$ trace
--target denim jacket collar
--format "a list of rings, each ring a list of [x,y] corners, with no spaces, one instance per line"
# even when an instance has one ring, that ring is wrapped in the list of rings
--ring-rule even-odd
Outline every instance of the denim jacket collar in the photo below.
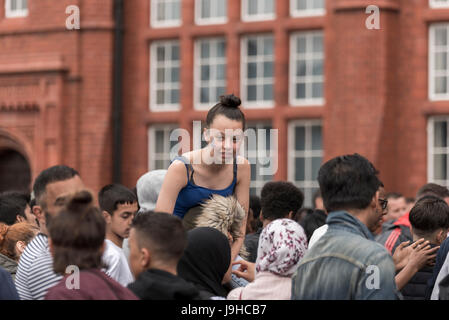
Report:
[[[326,222],[329,226],[330,229],[334,229],[343,230],[357,234],[361,236],[370,240],[375,240],[372,234],[366,226],[366,225],[352,215],[345,211],[336,211],[329,213]]]

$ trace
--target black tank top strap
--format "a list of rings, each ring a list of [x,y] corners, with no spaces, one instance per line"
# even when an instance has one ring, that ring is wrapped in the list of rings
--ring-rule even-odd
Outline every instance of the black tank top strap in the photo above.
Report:
[[[237,157],[234,158],[233,171],[233,177],[235,181],[237,177],[237,172],[238,166],[237,161]]]
[[[173,162],[176,160],[178,160],[182,161],[185,165],[187,172],[187,179],[189,182],[192,178],[193,174],[194,171],[192,166],[190,162],[186,157],[182,156],[177,156],[171,161]],[[190,171],[190,175],[189,173]]]

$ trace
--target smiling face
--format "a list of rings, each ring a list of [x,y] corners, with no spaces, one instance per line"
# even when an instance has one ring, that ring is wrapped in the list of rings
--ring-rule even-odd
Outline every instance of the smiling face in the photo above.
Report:
[[[230,159],[232,161],[240,147],[243,140],[243,123],[240,121],[230,119],[223,115],[216,115],[209,129],[205,129],[205,138],[214,152],[214,158],[222,163]]]

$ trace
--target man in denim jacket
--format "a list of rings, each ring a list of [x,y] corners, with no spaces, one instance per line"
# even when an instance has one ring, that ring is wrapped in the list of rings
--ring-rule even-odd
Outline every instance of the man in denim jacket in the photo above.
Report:
[[[358,154],[335,157],[320,168],[318,179],[324,202],[325,207],[329,214],[326,222],[329,226],[328,230],[306,254],[302,260],[292,280],[292,299],[301,300],[329,299],[347,300],[356,299],[360,300],[377,299],[398,299],[399,297],[395,281],[395,267],[391,256],[383,246],[375,242],[372,233],[379,224],[383,214],[381,207],[381,202],[386,200],[379,199],[379,188],[382,184],[377,176],[378,172],[368,160]]]

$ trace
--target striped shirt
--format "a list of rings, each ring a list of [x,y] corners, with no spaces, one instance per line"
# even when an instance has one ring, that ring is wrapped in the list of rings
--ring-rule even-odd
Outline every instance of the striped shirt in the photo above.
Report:
[[[55,274],[53,270],[53,260],[49,248],[47,235],[42,234],[38,234],[26,247],[20,258],[15,281],[17,291],[21,300],[43,300],[48,290],[59,282],[62,278],[62,276]]]

